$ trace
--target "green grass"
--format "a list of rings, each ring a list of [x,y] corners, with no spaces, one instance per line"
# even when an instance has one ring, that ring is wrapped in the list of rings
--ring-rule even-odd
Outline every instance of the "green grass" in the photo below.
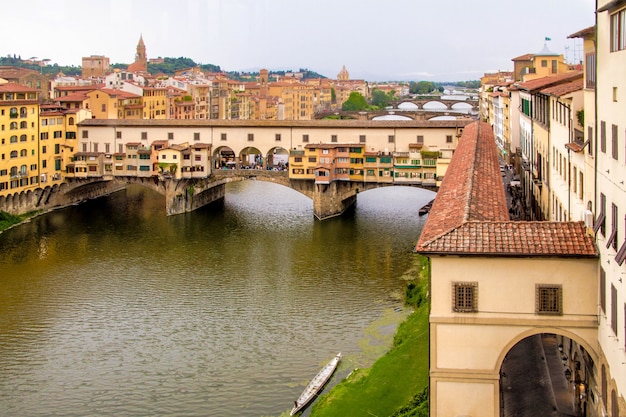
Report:
[[[0,211],[0,232],[4,231],[10,227],[20,223],[29,218],[34,216],[39,213],[36,211],[18,215],[13,215],[6,212]]]
[[[429,346],[428,325],[429,305],[427,301],[428,269],[424,259],[419,259],[421,280],[408,283],[406,299],[414,304],[415,310],[398,328],[394,338],[394,345],[386,355],[376,361],[370,369],[356,369],[343,381],[336,386],[327,394],[320,397],[312,408],[311,417],[373,416],[382,417],[428,416],[428,384]]]

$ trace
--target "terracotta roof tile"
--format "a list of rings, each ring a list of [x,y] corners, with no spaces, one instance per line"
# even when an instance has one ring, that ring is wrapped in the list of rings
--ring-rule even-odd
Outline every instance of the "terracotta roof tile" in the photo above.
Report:
[[[509,221],[507,207],[494,137],[490,126],[483,122],[475,122],[466,126],[442,183],[416,247],[416,252],[426,254],[447,254],[505,256],[561,256],[596,257],[598,253],[591,236],[586,233],[585,225],[581,222],[525,222]]]
[[[573,81],[556,85],[542,90],[541,91],[542,94],[551,95],[555,96],[560,97],[573,92],[578,91],[583,89],[583,81],[582,77]]]
[[[524,90],[531,91],[541,90],[550,87],[554,85],[571,81],[575,80],[583,77],[583,71],[572,71],[565,73],[531,80],[526,82],[520,83],[518,85],[519,88]]]

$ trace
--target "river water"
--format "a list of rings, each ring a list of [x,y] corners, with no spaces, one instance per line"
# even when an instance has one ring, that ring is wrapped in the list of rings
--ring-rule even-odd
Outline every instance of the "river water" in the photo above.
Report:
[[[361,193],[353,212],[322,222],[314,220],[311,201],[293,190],[259,180],[227,185],[225,201],[187,214],[166,218],[163,197],[143,188],[130,188],[107,197],[53,212],[0,234],[0,416],[265,416],[285,413],[311,377],[340,350],[345,357],[331,385],[354,368],[371,365],[371,353],[390,327],[376,322],[401,310],[404,276],[416,260],[412,250],[426,218],[418,217],[418,209],[433,198],[433,192],[407,187],[389,187]]]

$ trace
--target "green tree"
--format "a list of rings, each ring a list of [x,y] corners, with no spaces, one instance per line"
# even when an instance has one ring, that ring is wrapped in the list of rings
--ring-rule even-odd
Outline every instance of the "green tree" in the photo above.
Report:
[[[379,108],[383,108],[389,105],[390,101],[394,100],[395,96],[395,91],[385,92],[376,88],[374,88],[372,92],[372,105]]]
[[[351,92],[349,98],[342,105],[342,111],[358,111],[367,109],[368,105],[366,99],[358,92]]]
[[[417,82],[411,82],[409,87],[410,93],[415,94],[426,94],[430,93],[434,91],[439,91],[438,86],[434,82],[428,81],[421,81]]]

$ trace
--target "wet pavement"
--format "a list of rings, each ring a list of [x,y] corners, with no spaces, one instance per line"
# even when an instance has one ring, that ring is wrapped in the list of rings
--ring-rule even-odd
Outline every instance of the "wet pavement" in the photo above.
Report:
[[[542,334],[529,337],[521,341],[511,349],[502,365],[501,373],[502,417],[535,417],[539,416],[562,417],[576,416],[573,387],[568,382],[565,376],[565,368],[561,359],[556,336],[548,334]]]

